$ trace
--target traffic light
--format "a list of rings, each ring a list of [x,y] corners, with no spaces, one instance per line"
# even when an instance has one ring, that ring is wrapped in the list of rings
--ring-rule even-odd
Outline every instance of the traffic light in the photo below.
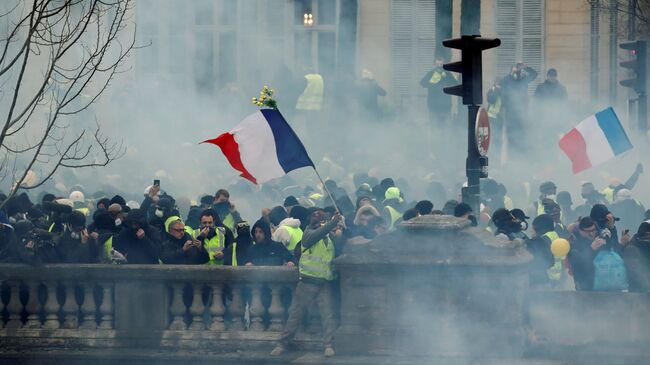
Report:
[[[632,42],[626,42],[619,45],[622,49],[630,51],[634,58],[628,61],[621,62],[619,66],[632,70],[635,74],[636,77],[620,81],[620,85],[634,89],[639,95],[645,95],[646,91],[646,41],[634,41]]]
[[[443,89],[445,93],[462,97],[464,105],[478,105],[482,104],[482,51],[488,49],[498,47],[501,43],[500,39],[483,38],[478,35],[464,35],[460,38],[446,40],[442,42],[446,48],[461,49],[461,61],[456,62],[443,65],[444,70],[460,73],[462,77],[460,85],[449,87]]]

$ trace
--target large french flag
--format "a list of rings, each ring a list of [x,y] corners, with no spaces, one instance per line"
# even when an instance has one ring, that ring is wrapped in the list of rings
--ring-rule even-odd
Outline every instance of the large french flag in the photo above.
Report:
[[[314,166],[302,143],[278,110],[270,109],[263,109],[247,117],[243,120],[229,132],[222,134],[216,138],[202,142],[214,144],[220,148],[233,168],[241,172],[241,176],[256,184],[260,184],[285,175],[291,171],[303,167]]]
[[[559,145],[572,162],[573,174],[577,173],[609,160],[633,148],[633,147],[613,108],[610,107],[587,118],[581,122],[573,129],[560,139]]]

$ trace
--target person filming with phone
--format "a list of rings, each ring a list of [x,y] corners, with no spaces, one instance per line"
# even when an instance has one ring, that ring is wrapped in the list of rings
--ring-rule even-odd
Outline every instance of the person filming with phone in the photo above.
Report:
[[[166,238],[162,246],[160,257],[164,264],[171,264],[194,265],[203,264],[207,263],[210,259],[209,255],[202,241],[195,239],[185,231],[184,223],[180,220],[176,220],[169,224],[169,230]]]

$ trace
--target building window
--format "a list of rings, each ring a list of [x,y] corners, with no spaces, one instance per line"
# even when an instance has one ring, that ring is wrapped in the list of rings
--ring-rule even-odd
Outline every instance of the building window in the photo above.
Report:
[[[294,38],[294,58],[297,69],[317,70],[320,74],[329,75],[335,73],[337,56],[340,0],[294,0]],[[306,14],[311,15],[314,23],[306,27],[304,22]]]
[[[516,62],[522,61],[544,76],[544,66],[545,0],[496,0],[495,20],[497,37],[501,39],[501,46],[496,48],[497,64],[497,73],[500,78],[508,74]],[[542,77],[530,84],[531,91],[544,78]]]
[[[418,98],[424,98],[424,90],[418,86],[418,82],[424,74],[432,69],[434,63],[436,36],[435,38],[436,6],[435,0],[391,0],[391,9],[390,20],[392,76],[392,90],[401,104],[408,104],[416,102]]]
[[[236,0],[195,0],[190,3],[193,4],[193,29],[194,47],[193,58],[194,82],[197,91],[204,93],[214,93],[229,83],[237,79],[237,34],[236,30],[238,17],[238,5]]]

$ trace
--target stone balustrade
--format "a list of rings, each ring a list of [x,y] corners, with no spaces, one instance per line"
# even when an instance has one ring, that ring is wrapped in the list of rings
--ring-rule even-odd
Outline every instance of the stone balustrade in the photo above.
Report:
[[[278,339],[286,320],[292,292],[298,280],[298,269],[286,267],[249,267],[150,265],[49,265],[37,267],[18,264],[1,264],[0,269],[0,347],[51,346],[64,337],[67,346],[95,348],[99,347],[111,348],[136,338],[143,346],[176,348],[204,346],[231,346],[258,346],[260,342],[269,344]]]

